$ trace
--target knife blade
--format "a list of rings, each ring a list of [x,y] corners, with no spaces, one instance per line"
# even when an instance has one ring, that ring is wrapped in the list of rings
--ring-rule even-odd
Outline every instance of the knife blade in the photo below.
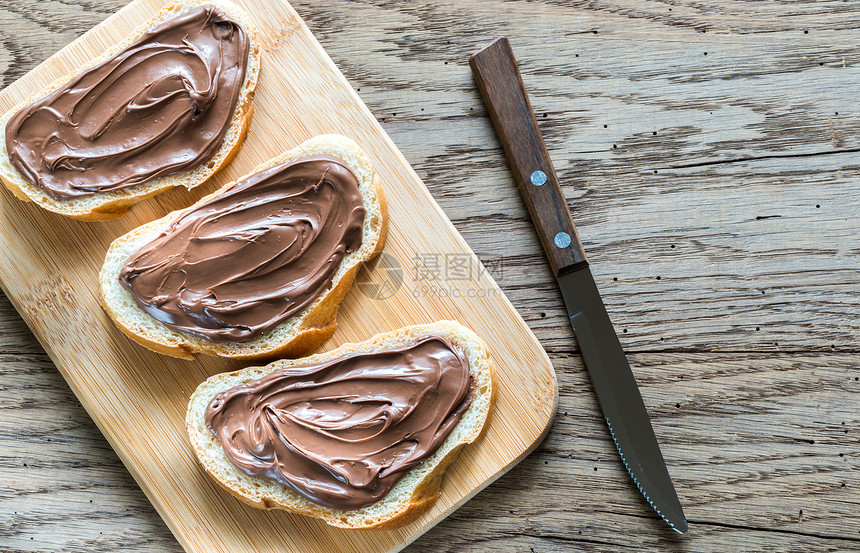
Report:
[[[636,381],[608,315],[590,270],[589,264],[531,107],[516,61],[507,38],[502,37],[469,58],[470,66],[494,126],[556,278],[600,406],[624,465],[643,496],[672,529],[682,534],[687,531],[688,525],[654,433]]]

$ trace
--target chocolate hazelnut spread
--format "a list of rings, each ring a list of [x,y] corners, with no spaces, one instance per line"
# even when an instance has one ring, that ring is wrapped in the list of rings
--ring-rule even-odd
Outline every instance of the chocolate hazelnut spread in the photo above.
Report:
[[[276,481],[317,504],[338,509],[358,509],[377,502],[390,491],[403,475],[438,449],[460,420],[472,401],[472,378],[467,358],[461,348],[440,337],[430,336],[395,349],[371,353],[353,353],[320,364],[282,368],[258,379],[219,393],[210,401],[205,414],[206,423],[222,446],[229,460],[246,474]]]
[[[43,189],[53,198],[61,200],[129,187],[156,178],[192,169],[207,161],[218,150],[229,127],[245,77],[250,43],[243,28],[214,6],[202,6],[154,27],[132,44],[109,59],[85,71],[45,97],[17,112],[6,124],[5,140],[10,161],[26,180]]]
[[[327,289],[345,256],[361,247],[365,212],[357,178],[341,160],[328,156],[310,156],[286,162],[239,181],[222,193],[180,216],[167,229],[129,258],[119,274],[120,283],[130,291],[138,305],[156,319],[176,329],[194,334],[215,342],[240,342],[252,340],[305,308]]]

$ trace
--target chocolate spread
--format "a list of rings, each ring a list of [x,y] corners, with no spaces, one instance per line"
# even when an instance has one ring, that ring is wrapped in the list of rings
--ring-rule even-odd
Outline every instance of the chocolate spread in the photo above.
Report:
[[[11,163],[29,182],[42,188],[53,198],[61,200],[129,187],[155,178],[188,170],[206,162],[218,149],[229,126],[245,76],[250,43],[243,29],[214,6],[203,6],[152,28],[132,44],[111,58],[87,70],[47,96],[17,112],[6,124],[6,146]]]
[[[132,255],[120,271],[120,281],[131,293],[138,305],[156,319],[176,329],[194,334],[215,342],[241,342],[253,339],[305,308],[329,286],[343,258],[361,246],[365,212],[357,178],[339,159],[327,156],[310,156],[283,163],[238,182],[222,193],[179,217],[161,234]]]
[[[472,401],[472,378],[466,356],[460,348],[440,337],[428,337],[395,349],[373,353],[354,353],[320,364],[279,369],[261,378],[219,393],[212,399],[205,413],[206,423],[221,444],[229,460],[247,474],[276,481],[317,504],[338,509],[359,509],[382,499],[406,472],[435,452],[458,423]]]

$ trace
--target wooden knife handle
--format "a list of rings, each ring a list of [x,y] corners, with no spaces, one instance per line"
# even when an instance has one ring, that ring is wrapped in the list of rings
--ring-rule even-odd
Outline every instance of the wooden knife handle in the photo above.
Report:
[[[588,262],[534,115],[514,56],[507,38],[502,37],[469,58],[476,83],[488,108],[493,123],[520,191],[525,201],[555,275],[559,276],[587,264]]]

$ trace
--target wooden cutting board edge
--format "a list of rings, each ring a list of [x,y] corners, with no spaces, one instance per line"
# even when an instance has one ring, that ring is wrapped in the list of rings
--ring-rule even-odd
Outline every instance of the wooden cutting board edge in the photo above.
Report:
[[[54,353],[49,343],[26,310],[22,310],[14,295],[10,294],[4,282],[0,278],[0,287],[44,349],[84,408],[183,548],[189,551],[194,551],[195,545],[187,540],[181,525],[170,516],[130,459],[122,440],[103,425],[99,418],[94,416],[88,401],[65,368],[62,359]],[[544,350],[540,347],[541,363],[549,367],[552,389],[552,403],[547,415],[542,432],[524,451],[449,507],[432,518],[389,551],[393,553],[402,550],[523,460],[539,445],[550,431],[558,405],[558,385],[552,363]],[[347,86],[354,101],[377,126],[387,146],[402,165],[421,183],[420,178],[344,76],[307,27],[303,20],[296,13],[296,19],[323,54],[325,63],[331,68],[332,74]],[[132,2],[91,29],[45,60],[42,64],[49,64],[69,50],[89,41],[103,26],[110,25],[116,20],[122,20],[125,14],[133,9],[134,2]],[[422,192],[447,229],[467,252],[478,259],[423,183]],[[17,102],[29,96],[28,91],[18,90],[39,68],[41,64],[4,89],[4,93],[19,96]],[[497,296],[516,314],[523,329],[536,341],[533,334],[504,293]],[[491,276],[487,276],[494,287],[501,291]],[[282,2],[291,12],[295,10],[286,2]]]

